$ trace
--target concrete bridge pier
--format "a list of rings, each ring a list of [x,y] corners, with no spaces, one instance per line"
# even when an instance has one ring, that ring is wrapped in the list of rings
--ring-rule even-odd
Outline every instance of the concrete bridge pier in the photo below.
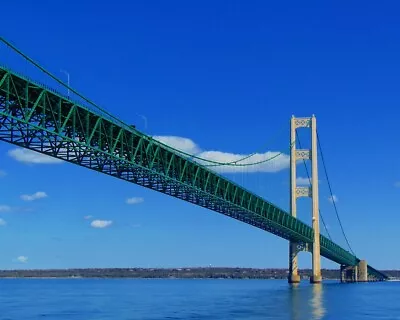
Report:
[[[345,269],[344,271],[345,266],[344,265],[340,265],[340,281],[341,283],[345,282]]]
[[[342,283],[346,283],[357,282],[358,278],[357,271],[357,266],[349,266],[341,265],[340,270],[340,280]]]
[[[358,281],[361,282],[368,282],[368,275],[367,264],[366,260],[361,260],[358,265]]]
[[[342,283],[347,282],[367,282],[369,281],[368,276],[367,263],[365,260],[361,260],[358,265],[354,266],[349,266],[341,265],[340,270],[340,279]]]

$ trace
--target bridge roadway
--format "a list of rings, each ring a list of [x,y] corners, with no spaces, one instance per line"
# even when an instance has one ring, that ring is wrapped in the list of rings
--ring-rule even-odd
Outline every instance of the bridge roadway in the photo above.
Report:
[[[163,193],[223,214],[272,233],[282,238],[304,244],[311,244],[313,240],[313,229],[275,205],[252,193],[165,145],[95,108],[86,106],[84,102],[77,103],[46,87],[8,69],[0,67],[0,140],[116,177]],[[321,235],[320,239],[322,256],[341,265],[354,266],[361,260],[325,237]],[[368,274],[382,281],[387,276],[368,265]]]

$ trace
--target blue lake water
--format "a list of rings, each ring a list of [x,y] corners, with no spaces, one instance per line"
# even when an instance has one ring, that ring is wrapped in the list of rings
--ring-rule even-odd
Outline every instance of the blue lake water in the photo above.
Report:
[[[164,280],[127,279],[0,279],[0,320],[68,319],[73,320],[184,319],[331,319],[337,320],[350,319],[400,319],[400,282],[356,284],[342,284],[335,282],[326,281],[321,285],[310,285],[305,281],[300,286],[292,287],[282,280]]]

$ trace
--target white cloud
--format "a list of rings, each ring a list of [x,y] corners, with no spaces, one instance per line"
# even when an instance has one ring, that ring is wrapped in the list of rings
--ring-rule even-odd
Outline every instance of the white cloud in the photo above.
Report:
[[[394,185],[396,188],[400,188],[400,181],[398,181],[394,183]]]
[[[251,157],[239,162],[241,164],[250,164],[264,161],[271,158],[271,160],[258,164],[247,166],[238,166],[228,165],[210,166],[209,168],[217,172],[222,173],[247,172],[277,172],[289,167],[289,155],[285,154],[278,155],[281,152],[273,151],[266,151],[268,152],[255,154]],[[202,150],[193,140],[187,138],[175,136],[154,136],[153,138],[174,148],[190,154],[194,154],[197,156],[205,159],[224,163],[237,161],[248,156],[248,154],[239,154],[226,152]],[[18,161],[26,163],[45,164],[62,163],[62,160],[58,159],[32,151],[28,149],[17,148],[9,151],[8,154]],[[209,165],[210,163],[206,161],[195,160],[204,165]]]
[[[39,191],[31,195],[21,195],[21,199],[25,201],[33,201],[39,199],[48,197],[48,196],[45,192]]]
[[[250,157],[242,161],[238,162],[238,164],[248,164],[257,163],[259,164],[247,166],[220,165],[216,166],[210,166],[209,168],[220,173],[249,172],[276,172],[288,168],[290,157],[286,154],[279,155],[281,152],[273,151],[268,151],[264,153],[257,153]],[[248,154],[239,154],[217,151],[208,151],[202,150],[196,143],[189,139],[180,137],[170,136],[155,136],[153,138],[171,146],[172,147],[197,156],[204,159],[224,163],[235,162],[248,156]],[[204,165],[209,165],[210,163],[206,161],[193,159],[196,161]],[[272,159],[263,163],[259,163],[268,159]]]
[[[336,203],[339,201],[337,196],[335,195],[331,195],[333,196],[328,197],[328,199],[331,203],[335,202]]]
[[[94,220],[91,222],[91,226],[94,228],[104,228],[109,227],[112,223],[112,221],[108,220]]]
[[[167,145],[184,152],[191,154],[195,154],[201,151],[197,144],[195,143],[190,139],[181,137],[173,136],[154,136],[153,139],[157,140]]]
[[[5,226],[7,224],[5,220],[1,218],[0,219],[0,226]]]
[[[7,212],[11,211],[11,207],[6,205],[0,205],[0,212]]]
[[[63,161],[59,159],[48,156],[28,149],[17,148],[8,151],[8,155],[20,162],[26,163],[41,164],[53,164],[62,163]]]
[[[210,166],[209,168],[218,172],[223,173],[245,172],[249,173],[256,172],[277,172],[281,170],[285,169],[289,167],[289,155],[283,154],[279,156],[279,152],[273,152],[269,151],[261,154],[258,153],[249,158],[239,162],[240,165],[247,164],[258,163],[258,164],[247,166],[234,166],[230,165]],[[240,160],[248,156],[247,154],[238,154],[228,153],[217,151],[205,151],[201,153],[200,152],[199,157],[209,160],[224,163],[228,163]],[[202,161],[202,164],[208,165],[209,163]],[[262,162],[268,159],[272,159],[265,162]]]
[[[3,177],[7,175],[7,174],[4,170],[0,170],[0,177]]]
[[[126,203],[129,204],[138,204],[144,202],[144,199],[140,197],[134,197],[126,199]]]
[[[28,261],[28,257],[24,256],[19,256],[17,259],[18,262],[23,263],[27,263]]]
[[[93,218],[93,216],[91,215],[86,215],[88,216],[84,216],[85,221],[86,220],[89,220]]]
[[[310,181],[308,177],[307,178],[303,177],[297,177],[296,182],[297,185],[310,185]]]

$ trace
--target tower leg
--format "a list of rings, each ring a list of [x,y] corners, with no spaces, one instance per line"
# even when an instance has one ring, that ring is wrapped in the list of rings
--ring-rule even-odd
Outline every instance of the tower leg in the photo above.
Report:
[[[311,137],[312,143],[311,153],[312,169],[312,225],[314,232],[314,236],[312,248],[312,276],[310,279],[310,283],[320,283],[322,280],[321,274],[320,257],[320,240],[319,217],[319,204],[318,181],[317,154],[317,142],[316,119],[314,115],[311,120],[311,125],[312,133]]]
[[[313,274],[315,275],[311,276],[310,281],[310,283],[317,284],[322,282],[322,277],[321,275],[317,275]]]
[[[291,283],[299,283],[300,281],[300,277],[298,273],[298,256],[297,243],[291,242],[289,244],[289,269],[288,282]]]
[[[294,218],[297,215],[296,210],[296,135],[295,118],[292,116],[290,124],[291,129],[290,140],[291,144],[290,163],[290,208],[291,214]],[[288,283],[300,283],[300,277],[298,274],[298,254],[297,243],[289,241],[289,266]]]
[[[313,247],[312,256],[312,275],[310,279],[310,282],[313,283],[320,283],[322,280],[320,265],[320,255],[319,246],[318,244],[318,249],[314,249],[314,245]]]

